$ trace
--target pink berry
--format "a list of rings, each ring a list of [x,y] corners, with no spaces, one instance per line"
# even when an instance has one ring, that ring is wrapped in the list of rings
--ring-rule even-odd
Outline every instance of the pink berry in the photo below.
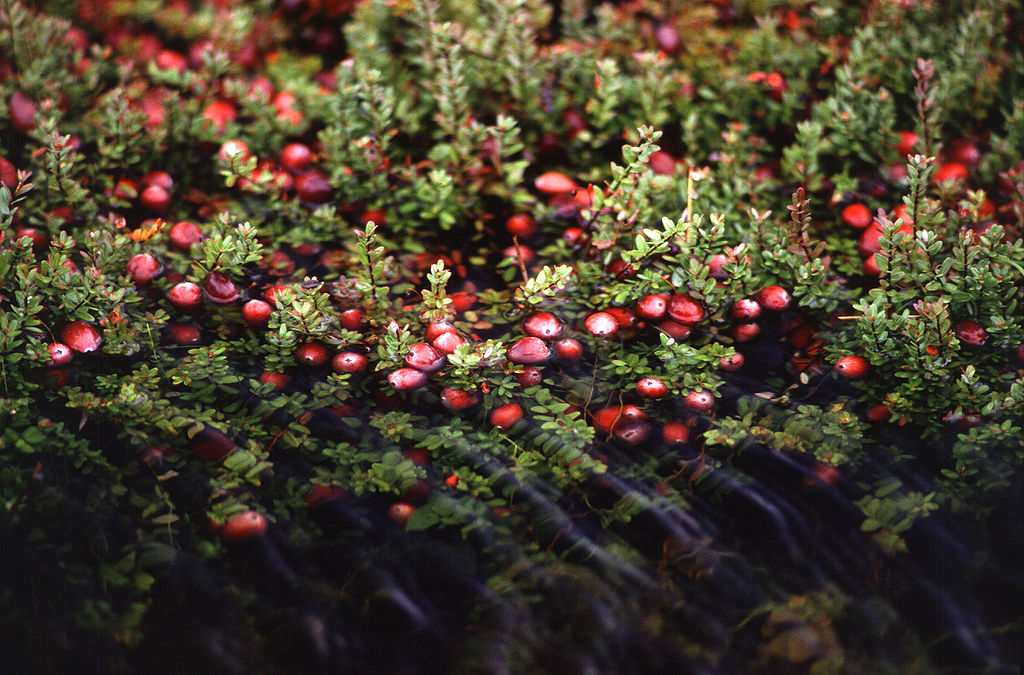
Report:
[[[200,308],[202,304],[202,291],[199,286],[191,282],[180,282],[171,288],[167,295],[168,299],[173,306],[179,310],[187,312],[194,311]]]
[[[637,392],[642,398],[649,399],[657,399],[663,397],[668,394],[668,387],[659,379],[652,377],[647,377],[639,380],[636,385]]]
[[[445,363],[445,356],[437,351],[433,346],[423,342],[411,345],[410,349],[404,360],[407,366],[428,373],[433,373],[440,369]]]
[[[551,171],[542,174],[535,179],[535,186],[538,191],[548,194],[557,194],[571,192],[576,189],[577,185],[571,178],[561,173]]]
[[[347,351],[337,354],[332,361],[332,367],[335,372],[342,373],[356,373],[364,371],[369,363],[368,359],[365,355],[355,352]]]
[[[687,394],[684,401],[685,406],[694,412],[705,414],[710,413],[714,405],[714,396],[709,392],[701,390],[697,390]]]
[[[127,271],[133,282],[139,285],[147,285],[161,270],[161,265],[152,255],[145,253],[134,255],[127,263]]]
[[[694,325],[702,321],[705,315],[703,307],[693,298],[687,294],[675,294],[670,297],[668,302],[667,311],[669,318],[679,323],[690,326]]]
[[[157,214],[165,214],[171,205],[171,197],[168,191],[164,188],[158,185],[152,185],[145,188],[140,195],[140,201],[149,210]]]
[[[414,368],[405,367],[397,369],[388,375],[388,381],[392,388],[399,392],[415,390],[423,386],[427,383],[427,375],[423,372]]]
[[[790,296],[787,290],[780,286],[772,285],[761,289],[755,296],[758,303],[765,309],[775,311],[781,311],[787,308],[790,304]]]
[[[583,348],[581,344],[578,340],[571,338],[565,338],[555,342],[554,347],[555,353],[558,358],[565,361],[574,361],[580,359],[583,354]]]
[[[442,404],[450,410],[459,411],[467,409],[473,406],[479,401],[479,397],[476,393],[469,391],[457,389],[450,387],[445,387],[442,391],[440,396]]]
[[[733,326],[732,333],[733,339],[738,343],[744,343],[752,341],[756,339],[760,336],[761,329],[759,324],[753,323],[744,323]]]
[[[202,238],[202,232],[196,224],[186,221],[181,221],[172,226],[169,232],[169,238],[172,244],[176,247],[183,250],[189,250],[193,244],[198,243]]]
[[[447,355],[453,354],[458,347],[464,344],[468,344],[466,340],[454,332],[446,332],[437,336],[431,343],[434,348],[441,353]]]
[[[597,337],[605,337],[614,334],[619,328],[618,323],[612,315],[606,312],[600,311],[590,315],[585,319],[584,324],[588,332]]]
[[[52,365],[60,366],[64,365],[71,361],[73,357],[73,351],[68,345],[59,342],[55,342],[48,345],[48,350]]]
[[[547,345],[540,338],[529,336],[518,340],[508,349],[507,356],[508,360],[514,363],[524,365],[536,365],[544,362],[550,357],[551,352]]]
[[[524,322],[523,328],[527,335],[544,339],[553,339],[559,336],[563,329],[563,325],[561,321],[551,313],[545,312],[542,312],[529,316]]]
[[[759,303],[752,299],[746,298],[735,301],[730,310],[730,319],[738,323],[754,321],[760,317],[762,309]]]
[[[306,144],[294,142],[296,143],[290,143],[283,148],[279,157],[280,164],[285,168],[293,172],[300,172],[308,168],[314,159],[312,150]]]
[[[719,369],[729,372],[733,372],[738,370],[743,367],[745,360],[743,354],[736,352],[731,355],[721,357]]]

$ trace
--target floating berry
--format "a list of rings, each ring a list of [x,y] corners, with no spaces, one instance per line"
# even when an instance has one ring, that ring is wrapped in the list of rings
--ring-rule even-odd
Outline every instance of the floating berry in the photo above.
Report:
[[[636,385],[637,392],[642,398],[649,399],[657,399],[663,397],[668,394],[668,387],[659,379],[652,377],[647,377],[639,380]]]
[[[540,312],[529,317],[524,321],[523,328],[527,335],[543,339],[553,339],[558,337],[562,333],[563,325],[561,321],[551,313],[545,312]]]
[[[529,336],[517,340],[508,350],[507,357],[509,361],[523,365],[535,365],[543,363],[550,357],[551,353],[550,349],[540,338]]]
[[[694,298],[687,294],[674,294],[669,299],[667,307],[667,313],[670,319],[682,324],[690,326],[698,323],[703,320],[705,313],[704,309]]]
[[[488,419],[492,425],[500,429],[509,429],[517,422],[522,419],[524,413],[519,403],[511,402],[493,409]]]
[[[835,364],[834,369],[836,373],[847,378],[852,379],[860,378],[866,375],[869,369],[869,364],[867,360],[861,356],[849,355],[840,358]]]
[[[356,352],[347,351],[337,354],[332,361],[332,367],[335,372],[342,373],[357,373],[365,370],[369,362],[366,356]]]

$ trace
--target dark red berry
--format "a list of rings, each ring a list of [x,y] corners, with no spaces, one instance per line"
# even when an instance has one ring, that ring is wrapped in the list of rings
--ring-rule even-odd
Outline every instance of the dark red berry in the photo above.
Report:
[[[533,367],[528,366],[523,368],[523,370],[517,374],[517,381],[523,388],[539,385],[543,380],[542,372],[538,369]]]
[[[238,291],[235,285],[228,276],[218,270],[210,273],[205,283],[205,290],[209,300],[217,304],[229,304],[238,299],[239,295]]]
[[[350,309],[341,312],[339,315],[339,320],[343,328],[349,330],[358,331],[365,327],[365,312],[360,309]]]
[[[145,188],[140,195],[140,202],[149,210],[157,214],[165,214],[170,207],[171,203],[171,196],[166,189],[158,185],[152,185]]]
[[[388,381],[392,388],[399,392],[415,390],[423,386],[427,383],[427,375],[423,372],[414,368],[405,367],[397,369],[388,375]]]
[[[220,532],[222,538],[228,541],[244,541],[263,536],[268,528],[267,518],[262,514],[251,510],[247,510],[229,517]]]
[[[665,319],[656,325],[657,329],[676,340],[684,340],[688,338],[693,330],[690,327],[672,319]]]
[[[507,219],[505,223],[506,230],[511,234],[520,238],[528,238],[537,233],[538,229],[537,225],[533,217],[528,214],[514,214]]]
[[[539,338],[530,336],[518,340],[508,349],[507,356],[508,360],[514,363],[524,365],[536,365],[544,362],[550,357],[551,352],[545,342]]]
[[[865,358],[854,355],[850,355],[839,358],[833,367],[836,373],[847,378],[854,379],[860,378],[866,375],[869,369],[869,363]]]
[[[190,323],[173,323],[168,326],[171,339],[175,344],[185,346],[199,343],[201,340],[201,330],[197,325]]]
[[[167,297],[171,304],[176,308],[182,311],[189,312],[194,311],[200,308],[202,304],[202,291],[199,286],[191,282],[180,282],[171,288]]]
[[[647,420],[647,415],[637,405],[628,404],[621,406],[613,406],[601,409],[596,412],[593,417],[593,426],[598,432],[607,434],[615,431],[619,426],[633,422]]]
[[[642,398],[649,399],[658,399],[668,394],[668,387],[659,379],[652,377],[647,377],[639,380],[636,385],[637,392]]]
[[[326,364],[330,357],[328,350],[324,345],[314,342],[302,343],[296,350],[295,355],[296,361],[301,365],[314,367]]]
[[[953,327],[953,332],[959,341],[967,345],[975,347],[982,346],[987,340],[987,333],[981,325],[971,320],[960,320]]]
[[[202,232],[196,224],[186,221],[181,221],[172,226],[169,232],[169,239],[174,246],[182,250],[189,250],[193,244],[198,243],[202,238]]]
[[[502,405],[496,408],[490,413],[489,420],[492,425],[500,429],[508,429],[523,418],[523,410],[518,403],[513,402]]]
[[[728,356],[721,356],[719,368],[724,371],[731,372],[736,371],[743,367],[745,360],[743,354],[736,352]]]
[[[152,255],[145,253],[134,255],[127,263],[127,271],[133,282],[139,285],[146,285],[159,274],[162,268],[161,264]]]
[[[525,320],[523,325],[524,331],[527,335],[543,339],[553,339],[557,337],[562,333],[563,325],[561,321],[551,313],[545,312],[540,312],[529,317]]]
[[[637,445],[643,442],[649,437],[651,426],[647,422],[641,421],[633,421],[617,426],[613,433],[615,437],[619,440],[630,445]]]
[[[736,301],[732,306],[729,315],[732,321],[739,323],[754,321],[760,317],[762,309],[759,303],[752,299],[744,298]]]
[[[689,440],[690,432],[690,428],[685,424],[681,422],[669,422],[664,425],[662,429],[662,434],[664,442],[669,445],[681,444],[685,443]]]
[[[636,315],[646,320],[652,321],[656,321],[660,320],[666,316],[668,304],[669,294],[649,294],[640,299],[637,303],[635,309]]]
[[[571,338],[564,338],[553,343],[556,356],[560,359],[566,361],[574,361],[580,359],[583,354],[583,349],[582,345],[578,340]]]
[[[445,356],[439,352],[429,344],[420,342],[412,344],[410,349],[404,360],[407,366],[420,370],[426,373],[433,373],[440,369],[445,363]]]
[[[759,324],[753,323],[745,323],[734,326],[731,332],[733,339],[738,343],[744,343],[752,341],[758,338],[761,332],[761,328]]]
[[[710,413],[714,405],[714,396],[708,391],[698,390],[688,393],[684,400],[685,406],[694,412],[703,414]]]
[[[446,387],[442,390],[440,398],[443,405],[450,410],[459,411],[467,409],[476,404],[479,400],[479,396],[474,392],[452,388],[453,387]]]
[[[10,97],[8,107],[11,126],[16,130],[23,133],[27,133],[33,130],[36,126],[35,118],[38,110],[36,103],[30,98],[21,92],[16,90]]]
[[[332,361],[332,367],[335,372],[342,373],[356,373],[364,371],[369,363],[368,359],[365,355],[355,352],[347,351],[337,354]]]
[[[333,189],[326,175],[320,171],[315,169],[295,177],[295,186],[296,192],[300,200],[311,203],[316,204],[327,202],[331,197],[333,193]]]
[[[68,345],[58,342],[48,344],[48,351],[52,365],[60,366],[69,363],[73,357],[73,351]]]
[[[260,376],[259,381],[264,384],[269,382],[272,383],[275,391],[280,391],[284,389],[291,380],[290,376],[284,373],[277,372],[273,373],[269,371],[264,371]]]
[[[941,184],[951,182],[961,182],[967,180],[970,174],[966,166],[959,162],[951,161],[941,165],[935,173],[932,180],[936,184]]]
[[[781,311],[789,307],[791,299],[788,291],[780,286],[774,285],[763,288],[757,292],[755,298],[762,308],[773,311]]]
[[[265,326],[269,320],[273,310],[270,304],[262,300],[256,299],[251,299],[245,303],[242,308],[242,314],[244,319],[250,326],[257,327]]]
[[[670,297],[668,302],[667,311],[669,318],[681,324],[691,326],[696,324],[703,320],[705,313],[703,307],[693,298],[687,294],[675,294]]]
[[[870,421],[877,422],[883,422],[889,420],[891,413],[890,407],[886,404],[882,403],[871,407],[867,412],[867,416]]]
[[[411,504],[404,502],[399,502],[391,505],[388,510],[387,515],[390,520],[400,526],[405,527],[417,508]]]
[[[62,341],[75,352],[84,353],[92,352],[97,350],[102,342],[102,337],[95,327],[84,321],[78,320],[70,323],[62,330]]]
[[[191,440],[191,449],[200,460],[213,462],[220,461],[234,450],[236,446],[234,441],[224,433],[211,427],[206,427]]]
[[[466,340],[454,332],[446,332],[437,336],[431,343],[433,347],[441,353],[447,355],[453,354],[458,347],[464,344],[468,344]]]
[[[290,143],[283,148],[280,154],[279,159],[281,166],[295,173],[301,172],[308,168],[314,158],[312,150],[304,143]]]

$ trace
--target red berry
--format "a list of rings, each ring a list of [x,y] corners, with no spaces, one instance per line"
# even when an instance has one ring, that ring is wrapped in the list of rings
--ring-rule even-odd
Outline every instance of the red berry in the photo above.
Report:
[[[415,390],[423,386],[427,383],[427,375],[423,372],[414,368],[410,368],[406,367],[397,369],[389,374],[387,379],[392,388],[399,392]]]
[[[703,320],[705,313],[703,307],[693,298],[687,294],[675,294],[670,297],[668,302],[667,311],[669,318],[681,324],[691,326],[696,324]]]
[[[614,434],[617,439],[631,445],[638,445],[647,439],[650,433],[651,427],[647,422],[641,421],[633,421],[619,426],[615,429]]]
[[[142,253],[134,256],[127,262],[127,271],[133,282],[139,285],[146,285],[160,273],[162,265],[151,255],[146,253]]]
[[[321,171],[314,169],[304,174],[297,176],[295,180],[295,185],[296,193],[301,201],[317,204],[327,202],[331,197],[333,193],[333,189],[326,175]]]
[[[369,363],[368,359],[365,355],[355,352],[347,351],[337,354],[332,361],[332,367],[335,372],[342,373],[356,373],[364,371]]]
[[[585,319],[584,324],[588,332],[597,337],[605,337],[614,334],[619,328],[618,323],[612,315],[606,312],[600,311],[590,315]]]
[[[430,345],[426,343],[414,343],[405,357],[404,361],[407,366],[417,369],[426,373],[433,373],[440,369],[445,363],[445,357]]]
[[[864,204],[858,203],[854,203],[847,206],[842,210],[841,215],[842,221],[848,226],[857,229],[863,229],[869,226],[873,220],[871,212]]]
[[[449,321],[439,321],[428,325],[424,334],[426,341],[431,342],[443,334],[448,333],[457,333],[455,328]]]
[[[166,189],[158,185],[152,185],[145,188],[140,195],[140,200],[143,205],[151,211],[158,214],[166,213],[171,204],[171,197]]]
[[[659,379],[652,377],[647,377],[639,380],[636,385],[636,390],[641,397],[647,399],[658,399],[668,394],[668,387]]]
[[[602,311],[613,316],[619,328],[627,329],[635,327],[638,321],[637,316],[629,309],[622,307],[609,307]]]
[[[511,234],[520,238],[528,238],[537,233],[538,229],[537,225],[533,217],[528,214],[514,214],[507,219],[505,223],[506,230]]]
[[[687,339],[693,330],[688,326],[671,319],[667,319],[658,323],[656,328],[670,337],[679,341]]]
[[[365,312],[360,309],[350,309],[341,312],[339,315],[339,321],[344,329],[356,331],[361,330],[365,325]]]
[[[582,345],[578,340],[571,338],[564,338],[553,343],[556,356],[560,359],[567,361],[574,361],[580,359],[583,354],[583,349]]]
[[[860,378],[866,375],[869,369],[869,363],[865,358],[854,355],[849,355],[840,358],[834,365],[834,369],[837,374],[852,379]]]
[[[756,300],[745,298],[736,301],[732,306],[730,310],[730,317],[733,321],[738,323],[754,321],[761,316],[761,307]]]
[[[959,162],[951,161],[941,165],[935,173],[933,177],[933,183],[940,184],[950,182],[961,182],[966,180],[969,176],[969,169]]]
[[[249,159],[250,155],[249,146],[243,141],[235,139],[224,142],[220,147],[218,151],[218,157],[222,162],[229,163],[233,162],[244,163]]]
[[[840,470],[834,466],[820,462],[817,462],[812,469],[812,474],[819,480],[828,485],[835,485],[841,480],[842,474]]]
[[[270,304],[262,300],[256,299],[251,299],[245,303],[242,308],[242,314],[244,319],[250,326],[257,327],[265,326],[269,320],[273,310]]]
[[[202,303],[202,291],[199,286],[191,282],[180,282],[171,288],[167,295],[168,299],[173,306],[181,311],[189,312],[194,311],[201,307]]]
[[[790,303],[790,296],[787,290],[780,286],[772,285],[764,288],[757,292],[756,297],[757,302],[766,310],[781,311],[787,308]]]
[[[544,362],[550,357],[551,352],[547,345],[540,338],[529,336],[518,340],[508,349],[507,356],[508,360],[514,363],[524,365],[536,365]]]
[[[323,365],[329,360],[329,353],[326,347],[320,343],[312,342],[302,344],[295,350],[295,357],[297,362],[302,365],[314,367]]]
[[[500,429],[508,429],[523,418],[523,410],[518,403],[512,402],[498,407],[491,411],[489,418],[490,423],[494,426]]]
[[[899,136],[899,141],[895,147],[896,150],[900,155],[905,156],[913,153],[918,138],[916,132],[906,130],[896,132]]]
[[[174,184],[173,178],[166,171],[158,170],[153,170],[145,174],[141,177],[140,182],[144,187],[154,186],[158,186],[163,188],[168,191],[172,189]]]
[[[714,405],[714,396],[708,391],[698,390],[688,393],[684,400],[686,407],[695,412],[700,413],[710,413]]]
[[[876,253],[880,250],[879,241],[883,231],[881,224],[875,221],[863,232],[858,242],[858,250],[862,256],[867,257],[871,254]],[[898,229],[898,232],[903,233],[907,237],[913,236],[913,227],[908,223],[904,222]]]
[[[315,507],[333,501],[344,498],[345,492],[342,488],[332,485],[327,485],[319,483],[314,483],[304,500],[308,504]]]
[[[971,320],[960,320],[953,327],[953,331],[960,342],[973,347],[982,346],[987,340],[987,333],[981,325]]]
[[[73,357],[73,352],[69,346],[63,343],[57,342],[48,344],[48,350],[52,365],[60,366],[69,363]]]
[[[525,388],[538,385],[543,381],[543,376],[540,370],[530,366],[526,366],[521,372],[517,374],[517,380],[520,385]]]
[[[30,239],[32,248],[37,251],[45,248],[48,243],[48,239],[47,235],[38,229],[32,227],[16,226],[14,229],[14,240],[19,241],[26,237]]]
[[[285,299],[290,298],[294,298],[296,294],[294,290],[285,285],[274,284],[266,287],[263,293],[264,299],[273,307],[280,307]]]
[[[399,502],[391,505],[388,510],[387,517],[396,524],[405,527],[417,508],[411,504],[404,502]]]
[[[743,343],[750,342],[756,339],[760,336],[761,329],[760,325],[753,323],[745,323],[734,326],[731,332],[734,340],[738,343]]]
[[[562,238],[563,241],[571,246],[577,244],[582,236],[582,229],[578,227],[572,226],[567,228],[563,231]]]
[[[690,433],[690,428],[685,424],[681,422],[669,422],[664,425],[662,429],[662,435],[665,443],[671,445],[686,443],[689,439]]]
[[[92,352],[97,350],[102,342],[102,338],[99,332],[91,324],[78,320],[70,323],[62,330],[62,341],[75,352],[84,353]]]
[[[199,327],[194,324],[188,323],[174,323],[169,325],[169,329],[171,340],[178,345],[187,345],[196,344],[201,341],[201,332]]]
[[[601,409],[596,412],[593,417],[593,426],[599,432],[607,434],[615,431],[619,426],[633,422],[647,420],[647,415],[637,405],[628,404],[621,406],[613,406]]]
[[[238,299],[239,295],[238,291],[235,285],[228,276],[219,271],[215,271],[210,273],[205,283],[205,290],[209,300],[217,304],[229,304]]]
[[[529,316],[524,322],[523,328],[527,335],[544,339],[553,339],[559,336],[563,329],[563,325],[561,321],[551,313],[545,312],[542,312]]]
[[[877,422],[883,422],[888,420],[891,414],[891,410],[889,406],[885,404],[877,404],[869,409],[867,412],[867,416],[870,421]]]
[[[172,226],[169,232],[169,239],[174,246],[182,250],[189,250],[193,244],[198,243],[202,238],[202,232],[196,224],[186,221],[181,221]]]
[[[247,510],[230,517],[224,525],[220,532],[223,539],[230,541],[246,541],[264,535],[268,527],[267,518],[261,513],[251,510]]]
[[[655,321],[664,318],[667,312],[669,294],[649,294],[640,299],[637,303],[635,309],[636,315],[646,320]]]
[[[280,391],[285,388],[290,381],[291,377],[284,373],[273,373],[265,370],[260,376],[259,381],[264,384],[268,382],[273,383],[274,389],[276,391]]]
[[[17,169],[15,165],[3,156],[0,156],[0,184],[6,186],[9,190],[13,191],[17,184]]]
[[[447,355],[453,354],[458,347],[464,344],[468,344],[466,340],[454,332],[446,332],[437,336],[431,343],[434,348],[441,353]]]
[[[544,173],[539,176],[535,179],[535,186],[538,191],[548,194],[555,194],[571,192],[577,188],[576,183],[570,178],[564,174],[552,171]]]
[[[474,392],[452,388],[453,387],[446,387],[442,390],[440,398],[443,405],[450,410],[459,411],[467,409],[476,404],[479,400],[479,396]]]
[[[304,143],[290,143],[283,148],[279,157],[280,164],[285,168],[297,173],[307,169],[314,159],[312,150]]]
[[[729,372],[736,371],[743,367],[745,360],[743,354],[736,352],[731,355],[721,357],[719,369]]]
[[[866,276],[880,276],[881,272],[878,263],[878,253],[872,253],[869,257],[865,258],[862,264],[862,270]]]
[[[200,460],[213,462],[220,461],[234,450],[236,446],[234,441],[224,433],[212,427],[206,427],[191,440],[191,449]]]
[[[26,95],[19,91],[14,91],[9,100],[9,117],[12,127],[16,130],[23,133],[27,133],[33,130],[36,126],[35,118],[38,110],[36,103]]]
[[[653,152],[649,159],[649,166],[655,174],[669,176],[675,174],[676,161],[674,157],[668,153],[662,150]]]

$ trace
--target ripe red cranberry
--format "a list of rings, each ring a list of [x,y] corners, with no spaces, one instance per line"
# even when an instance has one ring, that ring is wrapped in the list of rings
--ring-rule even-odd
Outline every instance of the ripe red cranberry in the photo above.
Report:
[[[174,70],[182,73],[189,66],[186,57],[179,52],[168,49],[162,49],[155,55],[154,60],[156,66],[163,70]]]
[[[17,184],[17,169],[15,165],[3,156],[0,156],[0,184],[6,186],[9,190],[13,191]]]
[[[981,325],[971,320],[960,320],[953,327],[953,331],[959,341],[967,345],[975,347],[982,346],[987,340],[987,333]]]
[[[761,326],[755,323],[746,323],[733,326],[731,333],[734,340],[738,343],[743,343],[750,342],[758,338],[761,332]]]
[[[636,315],[646,320],[652,321],[656,321],[664,318],[667,312],[669,294],[650,294],[645,296],[638,301],[635,307]]]
[[[837,467],[821,462],[817,462],[812,469],[813,476],[827,485],[835,485],[842,479],[842,473]]]
[[[647,377],[639,380],[636,384],[637,393],[643,398],[648,399],[657,399],[663,397],[668,394],[668,387],[659,379],[652,377]]]
[[[441,335],[447,333],[456,333],[455,327],[449,321],[440,321],[428,324],[424,336],[427,342],[432,342]]]
[[[48,238],[46,234],[37,228],[18,225],[14,229],[14,240],[19,241],[24,238],[29,238],[32,248],[37,251],[45,249],[48,243]]]
[[[172,226],[169,232],[169,238],[172,244],[179,249],[187,251],[191,248],[193,244],[198,243],[202,238],[202,233],[200,229],[196,224],[186,221],[181,221]]]
[[[509,429],[517,422],[522,419],[524,414],[521,406],[517,403],[511,402],[498,407],[491,411],[489,418],[490,423],[494,426],[500,429]]]
[[[857,229],[863,229],[868,227],[873,220],[871,212],[864,204],[858,203],[854,203],[845,207],[841,213],[841,220],[848,226]]]
[[[272,284],[265,288],[263,294],[265,300],[273,307],[280,307],[284,300],[295,297],[295,291],[287,286],[276,284]]]
[[[709,392],[701,390],[697,390],[687,394],[684,400],[685,406],[693,412],[705,414],[710,413],[714,405],[714,396]]]
[[[543,363],[551,357],[551,351],[541,338],[530,336],[518,339],[508,350],[507,355],[508,360],[514,363],[522,365],[535,365]]]
[[[527,366],[522,371],[517,374],[517,380],[520,385],[525,388],[538,385],[543,381],[543,376],[541,371],[535,367]]]
[[[582,236],[582,229],[576,226],[572,226],[567,228],[563,231],[562,238],[563,241],[571,246],[576,245]]]
[[[158,185],[152,185],[145,188],[140,195],[140,200],[143,205],[151,211],[158,214],[166,213],[171,204],[171,197],[168,191],[164,188]]]
[[[60,366],[67,364],[73,357],[73,351],[68,345],[58,342],[48,344],[48,351],[50,358],[51,365]]]
[[[761,313],[761,306],[757,301],[748,298],[744,298],[736,301],[732,306],[729,315],[732,321],[739,323],[754,321],[760,317]]]
[[[907,130],[902,130],[897,132],[899,140],[894,149],[902,156],[905,156],[913,153],[918,138],[915,132]]]
[[[145,253],[141,253],[132,257],[127,264],[127,271],[133,282],[139,285],[146,285],[159,274],[162,268],[161,264],[152,255]]]
[[[879,243],[883,230],[881,224],[875,221],[867,228],[863,232],[858,242],[858,250],[863,257],[867,257],[872,254],[878,252],[880,248]],[[902,233],[907,237],[913,236],[913,228],[909,223],[904,223],[898,228],[898,232]]]
[[[788,291],[780,286],[772,285],[764,288],[758,291],[755,296],[758,303],[765,309],[775,311],[781,311],[789,307],[791,299]]]
[[[95,327],[85,321],[77,320],[66,325],[62,332],[62,341],[75,352],[84,353],[92,352],[97,350],[102,342],[102,337]]]
[[[295,186],[296,192],[300,200],[314,204],[318,204],[327,202],[333,194],[333,188],[330,183],[326,174],[316,169],[314,169],[296,177],[295,182]]]
[[[545,312],[540,312],[529,317],[525,320],[523,325],[524,331],[527,335],[543,339],[553,339],[557,337],[562,333],[563,325],[561,321],[551,313]]]
[[[738,370],[743,367],[745,360],[743,354],[736,352],[728,356],[724,356],[720,358],[719,369],[729,372],[733,372]]]
[[[511,259],[517,261],[521,261],[522,264],[527,266],[531,264],[536,257],[532,248],[521,243],[517,246],[510,246],[503,249],[502,253],[503,259]]]
[[[675,294],[670,297],[668,302],[667,311],[669,318],[679,323],[690,326],[694,325],[702,321],[705,315],[704,309],[694,298],[687,294]]]
[[[243,304],[242,311],[243,318],[250,326],[257,327],[265,326],[269,320],[272,313],[273,309],[267,302],[257,299],[252,299]]]
[[[713,254],[709,260],[708,264],[710,277],[719,280],[723,280],[729,277],[725,271],[724,266],[732,260],[723,254]]]
[[[280,372],[274,373],[268,371],[264,371],[260,376],[259,381],[264,384],[268,382],[272,383],[275,391],[281,391],[287,386],[291,379],[289,375]]]
[[[424,372],[414,368],[404,367],[391,372],[388,376],[388,381],[392,388],[399,392],[415,390],[423,386],[427,383],[427,376]]]
[[[581,358],[583,354],[583,349],[582,345],[578,340],[571,338],[564,338],[554,343],[554,350],[557,358],[566,361],[575,361]]]
[[[330,356],[326,347],[319,343],[311,342],[301,344],[296,350],[295,355],[296,361],[301,365],[314,367],[324,365],[328,360]]]
[[[514,214],[507,219],[505,223],[506,230],[511,234],[520,238],[527,238],[531,237],[537,233],[538,227],[533,217],[528,214]]]
[[[599,410],[594,414],[592,424],[597,431],[605,434],[613,432],[621,425],[646,420],[647,416],[640,408],[631,404],[620,406],[611,406]]]
[[[308,494],[304,499],[304,502],[314,507],[320,506],[328,502],[343,499],[346,493],[342,488],[334,485],[327,485],[320,483],[313,483]]]
[[[172,190],[174,183],[173,179],[167,171],[157,170],[153,170],[145,174],[141,177],[140,182],[143,186],[147,187],[156,185],[163,188],[168,191]]]
[[[873,422],[882,422],[890,420],[891,410],[887,404],[881,403],[871,407],[867,412],[867,418]]]
[[[689,439],[690,435],[690,428],[685,424],[681,422],[669,422],[664,425],[662,429],[662,434],[664,442],[669,445],[673,445],[686,443]]]
[[[606,312],[600,311],[591,314],[585,319],[584,324],[588,332],[597,337],[605,337],[614,334],[619,328],[618,323],[612,315]]]
[[[869,257],[865,258],[862,264],[862,270],[866,276],[880,276],[881,272],[878,262],[878,253],[872,253]]]
[[[308,168],[313,161],[314,157],[313,152],[308,146],[302,143],[295,142],[287,144],[282,150],[279,157],[280,164],[285,168],[296,173],[301,172]]]
[[[643,442],[649,437],[651,426],[647,422],[641,421],[633,421],[617,426],[613,433],[616,438],[621,441],[630,445],[637,445]]]
[[[562,173],[550,171],[542,174],[535,179],[535,186],[537,190],[546,194],[552,195],[571,192],[577,188],[576,182]]]
[[[347,351],[337,354],[332,361],[332,367],[335,372],[342,373],[356,373],[364,371],[369,363],[368,359],[365,355],[355,352]]]
[[[15,90],[10,98],[8,107],[11,126],[16,130],[22,133],[28,133],[33,130],[36,126],[35,118],[38,110],[36,103],[22,92]]]
[[[222,538],[228,541],[244,541],[253,539],[264,535],[269,526],[266,516],[253,510],[247,510],[229,517],[220,532]]]
[[[188,312],[197,310],[201,307],[203,298],[202,291],[199,286],[191,282],[180,282],[171,288],[167,296],[171,304],[180,311]]]
[[[855,379],[860,378],[866,375],[869,369],[869,364],[867,360],[861,356],[851,355],[839,358],[833,367],[837,374],[850,379]]]
[[[173,323],[168,326],[171,339],[175,344],[185,346],[199,343],[201,339],[201,333],[200,329],[197,325],[190,323]]]
[[[966,181],[970,174],[966,166],[959,162],[951,161],[941,165],[935,173],[932,180],[936,184],[941,184],[949,182],[961,182]]]
[[[223,432],[211,427],[206,427],[193,438],[190,445],[192,450],[200,460],[213,462],[220,461],[234,450],[236,446],[235,442]]]
[[[390,506],[387,513],[387,517],[396,524],[403,527],[406,526],[411,517],[415,513],[416,507],[406,502],[397,502]]]
[[[339,315],[339,320],[343,328],[349,330],[358,331],[365,327],[365,312],[360,309],[349,309],[342,311]]]
[[[241,164],[247,161],[250,156],[250,152],[248,144],[240,140],[235,139],[224,142],[219,149],[217,155],[219,160],[225,163],[237,162]]]
[[[411,345],[410,349],[404,360],[407,366],[428,373],[433,373],[440,369],[445,363],[445,357],[430,345],[422,342]]]
[[[229,304],[238,299],[239,295],[238,291],[235,285],[228,276],[219,271],[215,271],[210,273],[205,283],[205,289],[207,296],[211,302],[218,304]]]
[[[452,355],[458,347],[464,344],[468,344],[466,340],[454,332],[448,332],[440,334],[430,343],[436,350],[445,355]]]
[[[672,319],[665,319],[657,324],[656,328],[670,337],[679,341],[687,339],[690,335],[692,331],[690,327]]]
[[[475,392],[457,389],[452,387],[446,387],[442,390],[440,398],[443,405],[450,410],[459,411],[467,409],[473,406],[479,401],[479,397]]]
[[[609,307],[602,311],[611,315],[615,320],[620,329],[625,329],[634,328],[638,322],[637,316],[630,310],[624,307]]]

